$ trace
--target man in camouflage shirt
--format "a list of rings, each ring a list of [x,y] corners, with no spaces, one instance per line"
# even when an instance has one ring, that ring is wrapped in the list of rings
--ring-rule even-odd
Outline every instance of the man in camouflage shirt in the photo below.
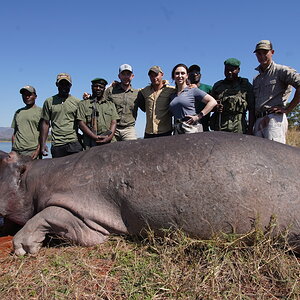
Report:
[[[210,126],[212,130],[219,131],[224,131],[238,133],[243,133],[252,134],[252,130],[254,122],[254,99],[252,86],[246,78],[239,77],[238,75],[240,71],[240,61],[234,58],[231,58],[224,61],[225,68],[224,71],[225,79],[215,83],[210,94],[217,100],[218,104],[210,120]],[[249,124],[246,120],[246,114],[248,110]]]

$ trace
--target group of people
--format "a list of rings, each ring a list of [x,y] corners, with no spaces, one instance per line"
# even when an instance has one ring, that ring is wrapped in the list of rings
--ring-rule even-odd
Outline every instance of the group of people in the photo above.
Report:
[[[185,64],[177,64],[173,69],[171,74],[176,86],[169,85],[160,66],[154,66],[149,69],[148,74],[151,84],[140,90],[134,89],[131,84],[134,77],[133,68],[127,64],[120,65],[118,75],[120,81],[115,81],[106,89],[108,82],[102,78],[96,78],[91,81],[92,94],[84,93],[82,101],[70,95],[72,80],[70,74],[62,73],[57,75],[56,83],[58,94],[45,100],[43,108],[37,107],[35,103],[37,96],[35,88],[31,86],[25,86],[20,91],[25,107],[16,111],[12,124],[14,131],[12,139],[12,150],[24,155],[30,155],[33,159],[47,155],[48,149],[46,143],[50,126],[52,138],[51,154],[53,158],[64,156],[97,146],[116,141],[132,140],[137,139],[135,123],[139,107],[146,115],[146,122],[144,138],[150,138],[177,134],[192,133],[212,130],[251,134],[283,143],[287,132],[287,120],[286,116],[300,101],[300,75],[292,68],[276,64],[272,59],[274,52],[272,44],[269,40],[263,40],[257,43],[254,52],[260,64],[257,68],[258,74],[253,81],[253,85],[245,78],[239,77],[240,67],[240,61],[235,58],[230,58],[224,61],[224,79],[217,82],[212,86],[200,83],[201,75],[199,65],[193,65],[188,68]],[[292,86],[297,90],[291,102],[287,106],[287,102],[292,90]],[[82,131],[80,135],[78,129]]]

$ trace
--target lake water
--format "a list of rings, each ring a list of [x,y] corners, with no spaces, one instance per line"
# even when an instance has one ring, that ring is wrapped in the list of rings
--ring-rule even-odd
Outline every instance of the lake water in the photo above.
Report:
[[[11,142],[0,142],[0,150],[4,151],[5,152],[10,152],[11,150]],[[47,144],[49,151],[47,158],[51,158],[51,156],[50,149],[51,145],[52,144],[48,143]]]

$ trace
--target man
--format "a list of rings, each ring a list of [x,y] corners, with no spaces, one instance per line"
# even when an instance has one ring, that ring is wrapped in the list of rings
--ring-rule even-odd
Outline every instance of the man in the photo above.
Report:
[[[215,83],[212,89],[211,94],[218,102],[216,110],[213,114],[210,121],[211,130],[220,131],[224,131],[236,133],[245,133],[252,134],[252,130],[254,122],[254,104],[253,87],[246,78],[239,77],[238,75],[240,71],[240,61],[235,58],[230,58],[224,61],[224,71],[225,79]],[[248,110],[249,123],[247,125],[246,116]]]
[[[127,64],[124,64],[119,67],[119,72],[118,76],[121,82],[115,82],[105,91],[104,96],[104,101],[110,100],[115,104],[119,117],[116,128],[115,136],[118,141],[132,140],[136,140],[137,138],[135,127],[135,123],[137,115],[137,98],[138,90],[132,88],[131,82],[134,77],[133,70],[131,66]]]
[[[286,135],[288,127],[288,123],[286,115],[294,109],[298,104],[300,100],[300,74],[293,69],[287,66],[276,64],[272,59],[274,52],[272,44],[269,40],[262,40],[257,43],[254,52],[260,65],[255,69],[260,73],[253,79],[253,84],[255,100],[255,108],[256,120],[254,128],[254,135],[258,136],[286,144]],[[292,90],[292,85],[296,90],[294,96],[291,102],[287,106],[287,102]]]
[[[200,66],[196,65],[191,65],[188,70],[188,75],[190,84],[194,84],[201,90],[209,94],[211,93],[212,86],[206,84],[200,83],[201,75],[201,70]],[[209,127],[210,113],[209,113],[201,119],[201,123],[203,127],[203,131],[209,131]],[[196,112],[199,113],[205,107],[205,103],[199,102],[196,107]]]
[[[39,145],[38,141],[39,135],[39,128],[41,116],[42,109],[35,104],[37,96],[35,88],[31,86],[27,85],[20,89],[20,93],[26,106],[16,111],[11,126],[14,130],[12,138],[12,151],[18,152],[18,154],[30,156],[34,159],[38,158],[39,152]]]
[[[48,148],[47,150],[46,142],[50,125],[52,128],[52,140],[51,153],[53,158],[61,157],[82,151],[82,147],[78,140],[78,128],[76,120],[77,118],[77,111],[80,100],[70,95],[70,91],[72,84],[71,76],[66,73],[61,73],[57,75],[56,85],[58,89],[58,94],[46,99],[43,106],[40,139],[40,150],[42,155],[47,155]]]
[[[104,100],[103,96],[107,82],[105,79],[100,78],[96,78],[91,81],[92,96],[89,99],[81,101],[78,108],[78,114],[77,118],[79,127],[83,133],[83,140],[86,150],[94,146],[101,145],[116,141],[114,137],[118,115],[114,104],[110,101]]]
[[[169,110],[170,96],[172,94],[175,92],[175,87],[169,86],[167,81],[162,78],[164,74],[162,70],[159,66],[154,66],[149,69],[148,74],[151,84],[139,91],[138,96],[138,105],[142,111],[146,112],[146,126],[144,136],[144,138],[150,138],[171,135],[172,133],[172,116]]]

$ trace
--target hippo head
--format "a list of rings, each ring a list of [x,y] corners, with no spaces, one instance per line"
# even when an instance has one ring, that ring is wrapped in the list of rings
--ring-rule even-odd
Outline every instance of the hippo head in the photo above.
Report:
[[[28,209],[25,209],[25,197],[24,188],[21,187],[22,177],[25,172],[27,168],[28,163],[33,160],[30,157],[20,156],[15,152],[5,153],[7,152],[0,151],[0,216],[1,216],[22,225],[26,222],[23,215],[28,213]]]

